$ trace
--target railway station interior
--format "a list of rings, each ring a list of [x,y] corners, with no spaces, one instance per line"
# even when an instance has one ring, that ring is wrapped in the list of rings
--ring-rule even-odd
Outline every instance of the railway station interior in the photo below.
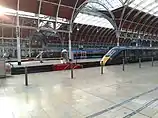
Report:
[[[158,0],[0,0],[0,118],[158,118],[158,29]]]

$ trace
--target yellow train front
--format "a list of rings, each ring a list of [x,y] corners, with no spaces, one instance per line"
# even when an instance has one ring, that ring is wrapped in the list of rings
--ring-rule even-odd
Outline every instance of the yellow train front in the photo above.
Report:
[[[114,47],[107,52],[103,57],[100,62],[100,65],[110,65],[121,64],[123,62],[122,59],[125,58],[125,52],[127,52],[127,50],[131,50],[129,51],[133,50],[136,51],[137,49],[138,48],[129,47],[121,46],[118,46]]]
[[[100,65],[106,65],[121,64],[122,63],[122,59],[125,55],[125,53],[124,55],[125,51],[129,49],[129,47],[117,46],[115,47],[114,47],[107,52],[103,57],[100,62]]]
[[[106,53],[103,57],[100,62],[100,65],[104,65],[113,64],[111,62],[114,58],[115,56],[119,51],[118,47],[115,47],[113,48]]]
[[[101,65],[106,65],[108,61],[109,59],[110,61],[110,57],[106,56],[108,57],[105,56],[101,59],[100,64]]]

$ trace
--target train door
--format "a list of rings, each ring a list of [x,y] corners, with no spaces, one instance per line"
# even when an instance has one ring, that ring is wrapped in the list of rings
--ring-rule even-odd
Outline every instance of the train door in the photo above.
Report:
[[[153,56],[153,53],[151,49],[149,49],[148,51],[147,49],[146,61],[150,61],[152,56]]]
[[[141,58],[142,58],[142,54],[143,50],[141,49],[135,49],[135,61],[133,62],[138,62],[140,57]]]
[[[153,54],[154,60],[157,60],[158,58],[158,50],[156,48],[154,51],[153,49]]]
[[[116,50],[114,50],[119,52],[113,57],[113,58],[111,62],[111,64],[122,64],[124,56],[125,56],[125,50],[120,50],[122,51]]]
[[[128,62],[130,63],[138,61],[137,60],[137,56],[136,58],[137,53],[138,53],[136,49],[129,49],[128,52]]]

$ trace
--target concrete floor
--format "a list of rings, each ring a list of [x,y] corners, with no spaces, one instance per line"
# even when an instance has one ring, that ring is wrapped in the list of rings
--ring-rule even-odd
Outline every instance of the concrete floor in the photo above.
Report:
[[[76,69],[74,73],[75,79],[70,79],[70,71],[65,71],[31,74],[29,76],[29,86],[27,87],[24,86],[24,75],[19,75],[15,76],[5,79],[0,79],[0,118],[158,118],[158,61],[156,66],[151,67],[151,62],[141,64],[143,68],[139,69],[138,64],[130,64],[125,66],[125,72],[122,71],[122,65],[112,66],[106,66],[104,69],[104,75],[100,75],[100,68],[92,68],[77,70]]]

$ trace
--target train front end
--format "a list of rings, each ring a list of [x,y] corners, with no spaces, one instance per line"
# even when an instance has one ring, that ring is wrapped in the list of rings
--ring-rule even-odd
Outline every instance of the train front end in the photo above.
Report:
[[[118,52],[118,47],[113,47],[115,48],[110,49],[103,57],[100,62],[100,65],[106,65],[110,63],[111,63],[111,62],[113,58]]]
[[[110,57],[105,55],[101,60],[100,63],[100,65],[106,65],[108,61],[110,58]]]

